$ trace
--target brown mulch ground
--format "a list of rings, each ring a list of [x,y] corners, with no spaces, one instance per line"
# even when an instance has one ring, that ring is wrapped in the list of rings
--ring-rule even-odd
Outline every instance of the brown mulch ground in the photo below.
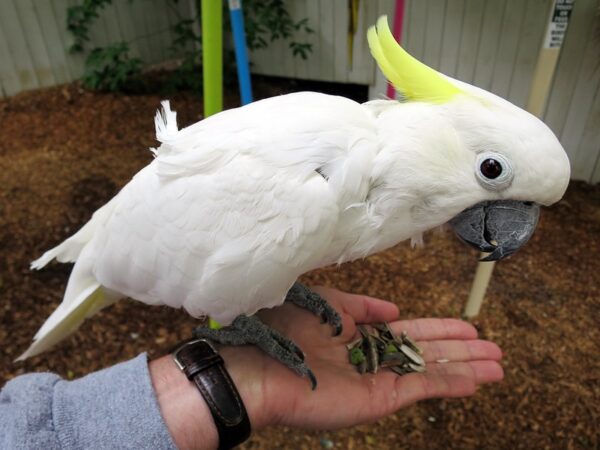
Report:
[[[600,187],[573,182],[564,200],[543,212],[538,230],[531,242],[515,256],[497,265],[484,309],[477,323],[482,337],[496,341],[505,351],[504,366],[507,378],[501,384],[482,388],[472,399],[422,402],[375,424],[336,432],[307,432],[285,429],[270,429],[256,434],[244,448],[314,449],[325,447],[325,438],[341,449],[412,449],[599,448],[600,365],[598,360],[600,336]],[[194,322],[181,312],[125,300],[97,315],[54,351],[19,364],[12,362],[28,345],[35,331],[60,302],[71,266],[54,264],[36,274],[27,268],[30,261],[74,232],[152,157],[147,147],[155,146],[153,116],[161,98],[156,95],[131,96],[89,93],[73,85],[18,95],[0,103],[0,384],[22,372],[51,370],[71,379],[147,351],[157,356],[189,334]],[[398,303],[405,318],[428,316],[459,316],[475,269],[477,255],[448,233],[428,234],[425,248],[413,250],[404,244],[370,258],[337,268],[327,268],[308,275],[306,281],[385,298]],[[180,93],[171,98],[181,126],[200,119],[201,100]],[[263,80],[256,85],[260,95],[276,94],[295,87],[286,82]],[[233,96],[226,103],[236,105]]]

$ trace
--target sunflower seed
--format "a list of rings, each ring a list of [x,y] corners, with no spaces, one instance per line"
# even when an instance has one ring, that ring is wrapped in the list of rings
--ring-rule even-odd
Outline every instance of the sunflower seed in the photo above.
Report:
[[[361,337],[347,345],[350,360],[362,375],[366,372],[377,373],[379,368],[387,368],[399,375],[403,375],[414,372],[425,372],[425,362],[421,356],[422,352],[418,345],[407,336],[406,332],[402,332],[400,336],[396,336],[387,323],[379,323],[369,327],[362,325],[357,326]]]
[[[360,374],[364,374],[366,372],[367,368],[367,364],[366,360],[363,360],[357,367]]]
[[[425,366],[421,365],[414,364],[412,363],[408,363],[408,366],[412,371],[422,373],[426,371]]]
[[[408,346],[403,344],[400,348],[400,351],[406,355],[412,362],[418,365],[424,365],[425,363],[424,359],[417,353],[414,351]]]
[[[420,355],[422,355],[423,351],[415,342],[410,339],[405,331],[403,331],[401,335],[401,336],[403,343],[410,347],[411,349]]]
[[[347,344],[346,343],[346,347],[349,351],[357,347],[361,344],[362,340],[361,338],[360,338],[356,340]]]
[[[381,361],[384,362],[395,362],[398,364],[402,364],[410,362],[410,361],[403,352],[397,352],[395,353],[387,353],[381,356]]]
[[[367,363],[368,371],[372,373],[377,373],[379,364],[379,353],[375,341],[372,336],[368,335],[367,338]]]

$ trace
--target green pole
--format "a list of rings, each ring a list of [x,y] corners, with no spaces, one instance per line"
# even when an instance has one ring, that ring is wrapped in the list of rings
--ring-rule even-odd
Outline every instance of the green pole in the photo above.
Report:
[[[223,110],[223,74],[222,29],[222,11],[223,9],[222,0],[201,0],[202,24],[203,77],[204,107],[204,118]]]
[[[222,111],[223,107],[223,79],[222,24],[222,13],[223,9],[222,0],[201,0],[202,24],[203,77],[204,111],[204,118]],[[221,327],[216,321],[209,318],[209,326],[214,329]]]

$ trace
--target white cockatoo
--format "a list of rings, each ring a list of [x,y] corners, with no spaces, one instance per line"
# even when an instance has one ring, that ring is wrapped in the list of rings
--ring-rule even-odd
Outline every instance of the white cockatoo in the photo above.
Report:
[[[346,98],[310,92],[278,96],[220,113],[180,130],[167,101],[156,117],[156,135],[161,144],[152,162],[144,168],[78,232],[34,262],[31,267],[39,270],[52,260],[75,262],[62,303],[40,328],[21,360],[46,350],[79,327],[85,318],[125,296],[150,304],[183,308],[193,316],[208,315],[227,327],[221,330],[197,329],[197,334],[225,343],[254,343],[266,350],[298,373],[313,377],[295,345],[251,316],[260,309],[278,306],[287,298],[311,310],[340,330],[339,316],[321,298],[295,283],[299,276],[312,269],[365,257],[410,238],[419,240],[423,232],[449,222],[462,239],[498,259],[514,252],[529,239],[537,222],[539,206],[557,202],[566,190],[570,175],[569,160],[553,132],[539,119],[491,93],[440,74],[410,56],[395,41],[383,16],[367,34],[371,51],[383,73],[403,96],[403,100],[377,100],[360,104]]]

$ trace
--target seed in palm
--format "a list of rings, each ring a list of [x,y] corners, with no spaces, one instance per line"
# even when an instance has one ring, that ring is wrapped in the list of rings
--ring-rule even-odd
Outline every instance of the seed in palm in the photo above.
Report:
[[[387,323],[375,324],[369,328],[363,325],[358,326],[361,337],[347,345],[350,361],[361,374],[366,372],[377,373],[379,368],[387,368],[400,375],[416,372],[425,372],[425,362],[422,356],[422,349],[403,332],[400,336],[396,336]]]

